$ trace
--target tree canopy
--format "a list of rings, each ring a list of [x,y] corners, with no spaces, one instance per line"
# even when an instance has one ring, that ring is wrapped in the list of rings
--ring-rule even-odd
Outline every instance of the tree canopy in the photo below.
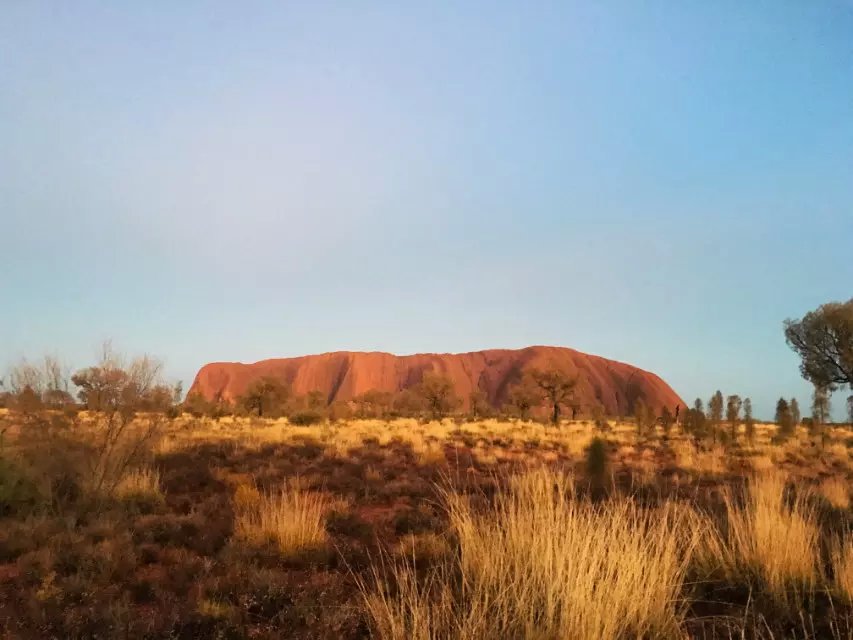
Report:
[[[809,312],[800,320],[787,319],[784,324],[784,330],[787,343],[801,358],[800,370],[804,378],[811,382],[817,387],[832,390],[840,386],[849,385],[853,388],[853,298],[843,303],[833,302],[822,305],[815,310]]]

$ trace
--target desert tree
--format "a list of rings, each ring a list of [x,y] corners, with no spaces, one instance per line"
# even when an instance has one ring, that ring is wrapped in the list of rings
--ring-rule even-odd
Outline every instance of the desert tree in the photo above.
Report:
[[[782,440],[789,438],[794,432],[794,425],[788,401],[784,398],[779,398],[776,405],[775,417],[775,421],[778,427],[777,432],[777,437]]]
[[[27,360],[23,359],[9,371],[7,378],[10,384],[10,396],[15,404],[21,407],[25,407],[27,412],[44,408],[60,408],[74,403],[73,398],[69,392],[69,374],[67,369],[56,356],[47,355],[38,363],[32,363]]]
[[[80,397],[94,413],[94,422],[81,435],[89,449],[85,457],[85,483],[93,496],[111,495],[130,469],[141,462],[162,427],[164,420],[163,414],[151,410],[161,391],[169,388],[162,381],[162,362],[147,355],[136,358],[126,363],[124,358],[114,352],[110,344],[105,343],[99,364],[76,372],[71,380],[80,388]]]
[[[801,358],[800,369],[802,376],[816,387],[824,388],[831,392],[836,388],[848,385],[853,389],[853,298],[844,303],[836,302],[827,303],[808,313],[800,320],[787,319],[784,324],[784,331],[787,343]]]
[[[829,421],[831,411],[830,392],[826,386],[815,386],[812,398],[812,418],[811,427],[812,435],[821,437],[822,444],[825,444],[826,435],[826,425]]]
[[[524,422],[529,419],[531,409],[542,403],[542,394],[540,388],[529,375],[525,375],[518,383],[511,387],[509,394],[509,403]]]
[[[694,403],[693,407],[682,412],[682,431],[693,438],[694,444],[698,444],[707,434],[707,419],[702,400],[698,397]]]
[[[426,371],[416,391],[423,399],[433,418],[438,419],[453,410],[459,403],[452,380],[448,376],[432,371]]]
[[[328,400],[327,396],[323,391],[315,389],[315,390],[310,391],[306,394],[305,401],[307,409],[315,411],[324,411],[328,405]]]
[[[574,389],[578,379],[570,377],[561,371],[553,368],[546,370],[533,369],[530,373],[532,379],[542,392],[543,398],[550,408],[552,425],[559,425],[561,406],[570,405],[573,398]]]
[[[675,422],[675,418],[668,406],[664,406],[661,413],[660,420],[662,426],[664,438],[667,439],[669,438],[671,429],[674,422]]]
[[[213,413],[213,403],[207,400],[203,394],[197,391],[193,391],[187,395],[183,403],[183,407],[184,411],[197,418],[205,416],[211,416]]]
[[[258,417],[263,417],[264,415],[281,411],[291,395],[289,387],[282,381],[272,377],[263,377],[252,381],[239,399],[239,403],[249,412],[257,412]]]
[[[653,408],[645,402],[643,398],[638,398],[635,403],[634,408],[634,415],[637,432],[638,437],[647,437],[653,433],[657,418]]]
[[[381,418],[385,416],[391,408],[393,398],[392,393],[373,388],[368,390],[357,396],[352,400],[356,407],[355,414],[361,418]]]
[[[799,404],[796,398],[791,398],[789,402],[789,408],[791,416],[791,420],[793,424],[794,428],[800,425],[802,417],[800,409]]]
[[[470,414],[473,419],[480,419],[489,417],[492,413],[492,408],[487,395],[483,390],[478,388],[473,390],[469,395],[469,410]]]
[[[604,406],[599,403],[597,403],[592,406],[591,415],[596,429],[601,432],[606,432],[610,430],[610,426],[605,411]]]
[[[743,399],[743,409],[744,417],[743,415],[745,436],[748,443],[753,445],[755,437],[755,421],[753,415],[753,411],[751,399],[748,397]]]
[[[737,438],[737,430],[740,420],[740,414],[743,402],[739,395],[729,395],[726,401],[726,419],[729,424],[730,432],[730,441],[735,442]]]
[[[413,388],[407,388],[399,391],[393,396],[391,404],[391,410],[394,415],[408,417],[418,416],[425,410],[425,402],[423,397]]]
[[[713,440],[716,443],[717,434],[723,417],[724,405],[723,393],[718,389],[708,402],[708,417]]]
[[[587,476],[590,482],[591,488],[596,491],[602,491],[605,487],[609,469],[609,465],[606,442],[601,437],[595,436],[586,450],[586,457],[585,464]]]

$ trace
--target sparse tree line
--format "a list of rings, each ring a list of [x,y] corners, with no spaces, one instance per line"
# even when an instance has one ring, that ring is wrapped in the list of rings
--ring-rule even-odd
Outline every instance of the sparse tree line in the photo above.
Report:
[[[196,416],[253,415],[260,417],[288,417],[292,422],[308,424],[325,419],[338,420],[354,418],[364,419],[369,418],[389,419],[401,417],[439,419],[449,416],[473,419],[497,417],[529,419],[546,415],[553,424],[558,424],[565,411],[575,417],[581,408],[574,400],[575,379],[556,369],[541,370],[533,369],[523,375],[508,391],[506,404],[498,409],[493,407],[485,391],[477,388],[469,394],[467,405],[456,392],[452,380],[445,374],[435,371],[425,371],[419,384],[393,392],[374,389],[365,392],[348,401],[331,401],[319,390],[303,395],[294,394],[288,384],[276,378],[266,377],[253,381],[242,395],[232,403],[220,398],[209,400],[200,394],[190,393],[182,408]]]
[[[162,363],[148,356],[127,360],[105,344],[97,364],[71,373],[52,356],[39,363],[23,362],[13,368],[3,382],[2,403],[14,413],[0,418],[0,485],[5,487],[6,503],[48,502],[60,514],[71,508],[79,514],[113,497],[123,482],[151,456],[151,448],[166,421],[177,413],[182,394],[180,385],[168,385],[162,380]],[[2,436],[13,423],[22,429],[12,452],[5,451]]]
[[[43,409],[54,410],[62,409],[71,412],[80,409],[101,412],[132,409],[136,411],[165,413],[174,411],[181,404],[183,394],[181,382],[170,386],[162,381],[162,363],[147,355],[128,361],[113,351],[111,345],[105,344],[97,364],[78,370],[73,373],[54,356],[45,356],[40,363],[23,360],[9,371],[8,375],[0,380],[0,406],[16,410],[24,414],[33,414]]]
[[[476,419],[492,417],[513,417],[525,420],[547,416],[551,424],[558,424],[563,416],[592,418],[597,427],[605,429],[608,423],[602,405],[582,407],[574,398],[578,380],[555,367],[531,370],[521,375],[502,395],[507,401],[499,408],[493,407],[484,390],[475,389],[465,403],[456,393],[451,379],[438,371],[425,371],[419,384],[394,392],[370,390],[348,402],[331,400],[320,390],[297,396],[286,382],[269,376],[254,381],[234,403],[220,397],[210,400],[193,392],[183,401],[181,384],[167,385],[162,380],[162,364],[146,355],[126,363],[106,344],[97,364],[71,373],[56,357],[48,356],[38,363],[23,361],[0,380],[0,405],[30,415],[42,409],[63,409],[70,412],[83,408],[96,412],[137,411],[175,415],[183,410],[197,416],[252,415],[263,417],[286,416],[298,424],[311,424],[325,419],[419,417],[436,419],[451,415]],[[802,422],[817,436],[830,420],[831,393],[848,386],[853,392],[853,299],[845,303],[828,303],[805,315],[801,320],[786,320],[784,328],[787,342],[801,357],[800,373],[814,385],[811,416],[803,419],[796,399],[780,399],[776,408],[777,437],[784,439]],[[675,423],[699,439],[734,440],[742,424],[747,441],[755,435],[751,400],[734,394],[724,398],[718,390],[708,402],[707,412],[698,398],[693,407],[649,407],[641,396],[634,400],[632,412],[640,435],[649,436],[660,426],[666,437]],[[853,394],[846,401],[848,417],[853,423]]]

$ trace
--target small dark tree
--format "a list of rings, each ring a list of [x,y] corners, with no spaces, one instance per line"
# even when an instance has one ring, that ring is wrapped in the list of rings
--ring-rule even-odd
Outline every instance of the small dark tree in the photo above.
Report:
[[[290,396],[290,391],[286,384],[274,377],[262,377],[250,383],[244,394],[240,397],[240,404],[249,412],[256,411],[259,418],[267,414],[271,414],[281,411]]]
[[[830,396],[829,390],[825,387],[819,387],[815,386],[813,394],[811,432],[813,436],[820,436],[822,446],[825,445],[827,434],[826,425],[829,421],[831,409]]]
[[[599,491],[605,488],[608,472],[608,462],[606,445],[605,441],[598,437],[594,437],[586,451],[586,469],[592,488]]]
[[[469,396],[469,410],[470,414],[473,419],[481,419],[486,418],[492,415],[492,407],[488,400],[488,397],[484,391],[480,389],[474,389]]]
[[[457,406],[459,401],[455,393],[453,382],[445,375],[435,372],[429,371],[424,373],[423,379],[416,389],[424,400],[428,409],[432,415],[433,419],[439,419]]]
[[[356,406],[356,415],[361,418],[384,418],[391,408],[393,401],[392,393],[375,389],[369,389],[352,400]]]
[[[530,410],[541,403],[542,399],[542,395],[538,385],[528,376],[524,376],[521,381],[510,389],[509,396],[509,401],[523,421],[527,421],[530,416]]]
[[[543,371],[534,369],[531,373],[531,377],[541,390],[545,400],[551,409],[551,422],[555,426],[559,423],[561,406],[571,402],[574,389],[577,383],[577,378],[571,378],[557,369],[551,369]]]
[[[777,436],[780,440],[784,440],[790,437],[794,431],[794,426],[789,404],[786,399],[780,398],[777,402],[775,416],[775,421],[778,426],[777,432]]]
[[[402,389],[392,398],[392,410],[395,415],[406,417],[419,417],[426,408],[424,399],[414,388]]]
[[[188,394],[183,404],[184,410],[196,418],[205,416],[209,416],[213,414],[213,403],[207,400],[202,394],[197,391]]]
[[[737,430],[740,420],[740,413],[742,406],[742,401],[739,395],[731,395],[727,397],[726,408],[726,418],[730,427],[730,438],[731,442],[735,442],[737,438]]]
[[[714,443],[716,443],[717,435],[722,420],[724,408],[724,402],[723,395],[720,390],[717,390],[715,394],[710,398],[708,406],[708,417]]]
[[[601,404],[595,404],[592,409],[592,418],[597,430],[601,432],[605,432],[610,430],[610,425],[607,419],[604,408]]]
[[[791,420],[795,429],[801,422],[801,413],[798,402],[795,398],[791,398],[789,404],[789,408],[791,416]]]
[[[647,436],[654,423],[650,409],[646,404],[643,398],[638,398],[634,405],[634,418],[638,437],[642,438]]]
[[[319,390],[311,390],[306,396],[306,406],[308,410],[315,411],[322,411],[326,409],[328,403],[326,394]]]
[[[663,434],[665,439],[669,438],[672,426],[675,420],[674,416],[668,407],[664,405],[661,415],[660,419],[663,430]]]
[[[753,444],[755,436],[755,419],[754,421],[751,399],[747,397],[743,401],[744,423],[745,435],[749,444]]]

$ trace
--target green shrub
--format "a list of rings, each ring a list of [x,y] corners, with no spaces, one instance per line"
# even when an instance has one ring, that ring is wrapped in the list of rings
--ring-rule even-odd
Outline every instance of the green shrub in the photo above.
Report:
[[[586,469],[588,477],[593,487],[598,488],[603,488],[605,484],[608,470],[608,461],[605,441],[600,438],[596,437],[591,442],[586,452]]]
[[[289,416],[288,420],[292,424],[300,426],[308,426],[320,423],[324,420],[324,416],[321,412],[309,409],[307,410],[302,410],[295,412]]]
[[[42,497],[35,483],[20,469],[7,460],[0,458],[0,516],[17,514],[33,507],[41,501]]]

